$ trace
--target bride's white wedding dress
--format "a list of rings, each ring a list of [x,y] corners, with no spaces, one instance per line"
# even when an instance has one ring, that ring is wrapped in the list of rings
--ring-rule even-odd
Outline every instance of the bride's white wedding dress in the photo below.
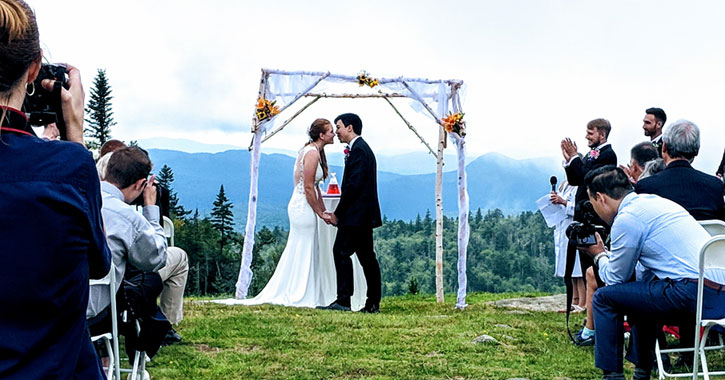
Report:
[[[305,155],[316,148],[312,146],[306,146],[299,152],[294,169],[295,188],[288,205],[288,213],[290,228],[287,243],[278,263],[274,273],[262,291],[255,298],[242,300],[220,300],[220,303],[245,305],[272,304],[301,307],[312,307],[328,305],[336,299],[336,273],[330,243],[323,241],[323,249],[320,248],[320,231],[318,231],[318,218],[306,199],[304,188],[303,168]],[[352,302],[353,309],[360,308],[365,300],[364,292],[358,284],[365,284],[361,267],[354,257],[356,290]],[[323,169],[318,165],[315,176],[315,187],[323,180]],[[324,236],[329,239],[329,231],[322,231]],[[323,224],[321,228],[330,228]]]

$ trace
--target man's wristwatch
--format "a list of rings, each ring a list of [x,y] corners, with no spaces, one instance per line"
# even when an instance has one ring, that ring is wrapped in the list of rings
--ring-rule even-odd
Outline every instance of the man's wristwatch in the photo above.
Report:
[[[607,257],[608,259],[608,253],[606,250],[598,254],[593,258],[593,262],[595,266],[599,267],[599,260],[603,257]]]

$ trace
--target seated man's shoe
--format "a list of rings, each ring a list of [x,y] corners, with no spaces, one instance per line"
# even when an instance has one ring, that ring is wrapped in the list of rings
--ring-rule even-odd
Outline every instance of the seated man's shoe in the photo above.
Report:
[[[161,344],[162,347],[167,346],[173,345],[174,344],[179,343],[182,341],[182,337],[172,328],[166,334]]]
[[[633,375],[632,380],[650,380],[651,378],[651,370],[647,370],[640,368],[635,368],[634,371]]]
[[[351,311],[351,308],[348,306],[344,306],[336,301],[327,306],[318,306],[317,309],[326,310],[347,311]]]
[[[626,380],[623,373],[616,373],[605,371],[603,375],[603,380]]]
[[[594,335],[592,335],[588,337],[583,337],[583,330],[580,330],[574,337],[574,343],[578,346],[592,346],[594,343]]]
[[[379,305],[373,304],[369,305],[365,305],[362,309],[359,310],[360,313],[366,313],[373,314],[380,313],[380,310]]]

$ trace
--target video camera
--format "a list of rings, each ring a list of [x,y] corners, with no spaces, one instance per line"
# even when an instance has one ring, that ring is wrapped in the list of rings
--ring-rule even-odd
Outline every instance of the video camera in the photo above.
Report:
[[[37,126],[45,126],[55,122],[60,134],[61,140],[67,140],[66,131],[61,102],[61,88],[69,88],[67,69],[64,65],[56,64],[42,64],[38,75],[33,84],[35,90],[25,96],[23,111],[29,114],[29,124]],[[41,83],[45,79],[55,80],[53,90],[49,91],[44,88]]]
[[[568,239],[575,241],[577,246],[590,246],[596,244],[596,240],[595,233],[598,232],[603,237],[606,232],[606,227],[596,224],[600,220],[589,200],[581,202],[578,206],[583,220],[582,222],[574,222],[568,226],[565,232]]]

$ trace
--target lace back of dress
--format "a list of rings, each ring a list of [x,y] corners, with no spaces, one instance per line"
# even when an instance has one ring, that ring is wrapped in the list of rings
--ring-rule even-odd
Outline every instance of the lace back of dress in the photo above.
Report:
[[[298,156],[295,163],[294,171],[295,191],[299,192],[304,193],[304,157],[310,150],[315,148],[308,145],[304,147],[299,151]]]

